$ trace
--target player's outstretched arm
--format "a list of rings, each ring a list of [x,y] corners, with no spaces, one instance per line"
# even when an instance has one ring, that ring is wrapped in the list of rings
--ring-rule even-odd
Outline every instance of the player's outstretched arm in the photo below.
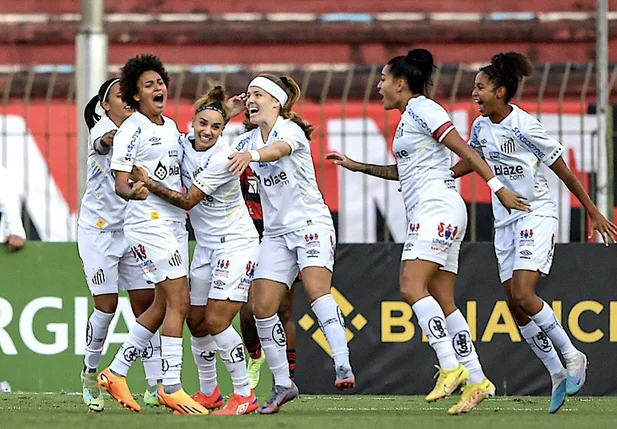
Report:
[[[474,171],[470,163],[466,160],[459,160],[452,168],[451,166],[452,177],[456,179],[464,176]]]
[[[591,227],[590,238],[594,230],[599,232],[605,244],[608,245],[609,241],[617,242],[617,226],[605,218],[591,199],[578,179],[565,163],[562,157],[559,157],[550,167],[560,179],[575,196],[583,206],[589,215]]]
[[[368,175],[388,180],[398,180],[398,170],[396,164],[392,165],[378,165],[362,163],[353,160],[343,154],[336,152],[331,152],[326,154],[325,159],[332,160],[334,164],[339,165],[351,171],[361,172]]]
[[[148,190],[167,202],[175,206],[186,210],[190,210],[202,200],[205,194],[200,189],[193,185],[186,194],[169,189],[160,183],[151,179],[145,170],[137,166],[134,166],[131,175],[133,179],[144,183]]]

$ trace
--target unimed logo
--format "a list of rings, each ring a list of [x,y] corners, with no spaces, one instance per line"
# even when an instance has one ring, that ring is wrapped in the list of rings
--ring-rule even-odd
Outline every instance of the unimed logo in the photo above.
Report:
[[[299,319],[298,324],[306,331],[314,329],[313,333],[311,336],[314,341],[330,356],[332,356],[331,349],[321,329],[317,326],[313,317],[308,314],[305,314]],[[344,317],[350,317],[354,311],[354,306],[334,287],[332,287],[331,292],[341,311]],[[363,329],[367,324],[367,320],[362,314],[358,313],[351,319],[351,324],[357,333]],[[348,327],[346,327],[346,336],[348,344],[354,337],[355,333]]]

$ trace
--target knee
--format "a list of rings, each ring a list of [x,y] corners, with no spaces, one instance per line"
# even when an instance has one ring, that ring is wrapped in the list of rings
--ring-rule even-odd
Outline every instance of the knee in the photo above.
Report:
[[[206,314],[205,323],[206,330],[213,335],[220,333],[226,329],[229,325],[229,321],[225,320],[219,315],[212,312]]]
[[[206,322],[204,317],[193,314],[189,311],[187,318],[187,325],[193,337],[203,337],[209,334],[207,327]]]
[[[268,318],[272,316],[276,313],[278,309],[268,302],[259,300],[255,300],[253,304],[253,313],[255,318],[262,319]]]
[[[412,305],[419,300],[429,295],[426,285],[416,282],[410,280],[412,279],[404,278],[402,275],[401,280],[400,295],[403,300],[409,304]]]
[[[166,308],[166,310],[179,314],[185,317],[188,315],[190,306],[190,301],[189,297],[187,292],[187,294],[179,294],[172,298],[168,298]]]
[[[94,307],[98,310],[105,313],[111,314],[116,312],[118,303],[118,295],[102,295],[100,296],[94,296]]]

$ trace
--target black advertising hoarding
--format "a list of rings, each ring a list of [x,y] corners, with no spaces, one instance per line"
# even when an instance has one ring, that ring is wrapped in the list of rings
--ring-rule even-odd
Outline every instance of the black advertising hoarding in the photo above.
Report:
[[[402,244],[338,245],[333,282],[333,292],[346,319],[347,333],[357,385],[352,393],[371,394],[426,394],[433,388],[436,359],[433,351],[423,337],[409,306],[400,299],[398,281]],[[558,244],[550,276],[540,280],[538,295],[553,306],[562,324],[573,339],[575,346],[587,354],[590,364],[587,383],[583,391],[585,395],[617,395],[617,373],[614,366],[617,356],[617,248],[593,244]],[[468,320],[485,373],[496,385],[498,395],[550,395],[550,376],[522,338],[508,309],[498,275],[492,243],[463,243],[456,287],[456,303]],[[334,374],[328,347],[303,292],[298,289],[294,306],[294,316],[298,324],[296,382],[303,393],[337,393],[333,386]]]

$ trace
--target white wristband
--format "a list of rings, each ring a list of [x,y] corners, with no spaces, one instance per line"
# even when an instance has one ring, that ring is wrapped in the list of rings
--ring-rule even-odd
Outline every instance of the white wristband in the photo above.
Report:
[[[260,155],[258,151],[259,150],[250,150],[249,153],[251,155],[252,161],[258,162],[259,160],[260,162]]]
[[[487,184],[494,194],[495,193],[496,193],[504,187],[504,186],[498,178],[494,176],[489,180],[488,180]]]

